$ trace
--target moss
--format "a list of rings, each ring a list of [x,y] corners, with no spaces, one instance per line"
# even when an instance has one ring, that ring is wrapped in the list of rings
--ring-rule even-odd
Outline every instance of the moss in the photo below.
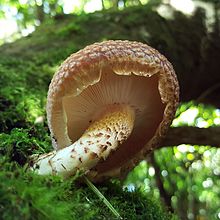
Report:
[[[11,134],[1,133],[0,136],[0,154],[7,157],[7,161],[12,162],[16,162],[21,165],[26,165],[24,164],[28,162],[28,157],[29,157],[33,154],[43,153],[47,152],[51,150],[51,146],[50,139],[48,135],[48,129],[40,125],[36,126],[33,126],[28,129],[16,128],[13,129],[10,133]]]
[[[27,171],[23,168],[18,167],[15,163],[8,163],[4,161],[0,162],[1,167],[4,167],[0,174],[0,212],[1,218],[7,220],[14,219],[51,219],[55,220],[62,219],[84,219],[82,220],[91,219],[114,219],[114,217],[104,205],[93,193],[89,188],[83,185],[77,185],[74,178],[64,181],[58,177],[50,176],[46,177],[37,175]],[[131,220],[133,219],[166,220],[171,219],[172,215],[166,213],[157,202],[142,195],[142,192],[128,192],[122,190],[118,182],[114,183],[108,183],[107,185],[99,187],[123,218]]]
[[[81,180],[76,182],[76,177],[66,180],[53,176],[39,176],[27,170],[27,164],[29,156],[36,153],[43,153],[51,150],[49,137],[47,128],[41,125],[37,125],[28,129],[21,129],[15,128],[8,134],[0,133],[0,167],[2,168],[0,174],[0,215],[4,220],[13,219],[81,219],[115,219],[112,214],[90,189],[83,184]],[[143,195],[142,191],[130,192],[122,189],[118,181],[113,182],[108,182],[98,187],[124,219],[149,219],[162,220],[171,219],[172,216],[164,210],[158,202]]]
[[[35,121],[37,117],[41,116],[45,116],[45,109],[46,97],[49,84],[50,80],[56,69],[56,66],[45,64],[41,66],[36,62],[34,60],[30,61],[25,59],[8,56],[4,56],[0,58],[0,105],[1,109],[0,114],[0,132],[10,132],[10,130],[16,127],[21,128],[21,127],[26,128],[30,126]]]
[[[0,174],[0,214],[2,219],[58,219],[71,219],[71,209],[72,203],[68,203],[65,199],[65,191],[67,186],[67,182],[62,182],[59,178],[51,177],[46,178],[37,176],[31,173],[27,172],[23,169],[18,168],[16,164],[12,163],[1,163],[1,166],[7,167]]]
[[[114,219],[111,213],[92,191],[80,182],[75,180],[76,177],[65,181],[58,177],[50,176],[39,176],[27,170],[27,164],[29,156],[36,153],[43,153],[51,150],[47,128],[41,125],[37,125],[28,129],[20,129],[16,128],[12,130],[10,134],[0,133],[0,166],[2,169],[0,173],[0,215],[4,219],[95,219]],[[171,219],[172,215],[162,208],[158,201],[149,198],[140,191],[130,192],[123,190],[118,181],[114,182],[108,182],[104,185],[98,186],[102,193],[108,198],[111,203],[118,211],[123,218],[131,220],[136,219],[162,220]]]

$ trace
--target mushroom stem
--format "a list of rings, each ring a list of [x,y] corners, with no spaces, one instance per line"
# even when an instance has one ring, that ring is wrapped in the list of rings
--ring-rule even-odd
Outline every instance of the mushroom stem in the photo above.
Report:
[[[118,146],[124,142],[130,135],[132,131],[134,123],[135,115],[134,111],[131,107],[127,105],[122,105],[115,104],[106,106],[105,110],[99,114],[98,119],[92,124],[88,128],[81,137],[81,138],[71,145],[65,148],[45,154],[41,155],[33,161],[33,165],[31,169],[35,170],[38,174],[45,175],[49,174],[60,175],[66,177],[73,175],[79,170],[85,172],[92,168],[97,164],[100,159],[106,159],[112,150],[116,150]]]

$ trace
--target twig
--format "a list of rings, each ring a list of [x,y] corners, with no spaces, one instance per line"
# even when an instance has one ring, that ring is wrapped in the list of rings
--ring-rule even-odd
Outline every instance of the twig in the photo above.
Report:
[[[198,102],[200,102],[209,95],[213,93],[213,92],[219,88],[220,88],[220,83],[216,83],[218,84],[214,84],[214,85],[210,87],[201,94],[196,100]]]
[[[84,177],[85,181],[88,186],[104,203],[110,210],[118,219],[123,219],[120,215],[111,204],[105,197],[96,187],[85,175]]]

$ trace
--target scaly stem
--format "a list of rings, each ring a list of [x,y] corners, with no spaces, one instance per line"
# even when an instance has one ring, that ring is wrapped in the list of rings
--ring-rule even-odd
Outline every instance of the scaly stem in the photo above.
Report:
[[[41,155],[33,161],[32,169],[36,171],[38,174],[45,175],[49,174],[60,175],[66,177],[73,175],[79,170],[85,172],[93,167],[97,164],[100,159],[106,159],[112,150],[116,150],[118,146],[126,140],[130,135],[132,131],[134,123],[134,119],[135,115],[133,109],[127,105],[119,105],[115,104],[106,107],[104,111],[100,114],[98,118],[84,133],[81,138],[71,145],[70,146],[60,150]]]
[[[123,219],[120,215],[111,204],[105,197],[96,187],[85,175],[84,177],[85,181],[90,189],[99,197],[110,210],[116,217],[116,218],[121,219]]]

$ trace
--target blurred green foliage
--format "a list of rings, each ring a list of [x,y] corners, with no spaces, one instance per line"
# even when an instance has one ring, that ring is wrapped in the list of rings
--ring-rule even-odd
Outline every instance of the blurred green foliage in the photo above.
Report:
[[[220,210],[219,206],[220,196],[220,149],[212,148],[208,146],[187,145],[183,144],[176,147],[160,149],[156,151],[144,161],[139,164],[132,172],[130,172],[125,182],[125,185],[133,189],[139,188],[158,197],[160,196],[160,191],[158,188],[158,179],[162,181],[165,190],[167,194],[165,196],[171,199],[171,202],[174,209],[182,219],[198,219],[202,218],[209,219],[218,219]],[[220,126],[220,110],[211,106],[207,106],[191,102],[189,103],[183,103],[176,112],[177,116],[173,122],[173,126],[195,126],[199,127]],[[152,162],[151,157],[156,159]]]

